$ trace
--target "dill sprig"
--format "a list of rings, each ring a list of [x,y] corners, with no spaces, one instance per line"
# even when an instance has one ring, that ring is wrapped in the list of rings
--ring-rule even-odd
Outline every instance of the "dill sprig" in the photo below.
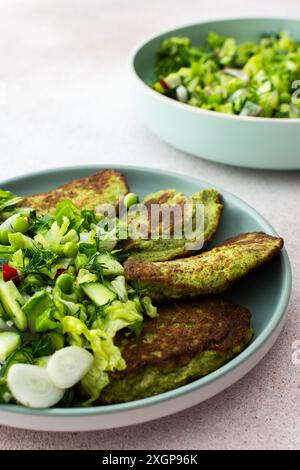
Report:
[[[40,217],[37,217],[32,220],[31,219],[30,230],[34,233],[36,233],[41,231],[50,229],[50,228],[53,223],[55,219],[49,215],[46,214]]]
[[[105,265],[96,260],[99,255],[99,253],[97,252],[90,258],[87,264],[83,266],[83,267],[92,273],[97,275],[98,278],[103,282],[104,282],[104,271]]]
[[[24,259],[27,258],[28,262],[21,270],[21,275],[25,275],[31,272],[39,272],[45,268],[50,268],[53,262],[57,260],[59,256],[50,250],[38,248],[37,246],[36,249],[33,251],[26,249],[24,251]]]

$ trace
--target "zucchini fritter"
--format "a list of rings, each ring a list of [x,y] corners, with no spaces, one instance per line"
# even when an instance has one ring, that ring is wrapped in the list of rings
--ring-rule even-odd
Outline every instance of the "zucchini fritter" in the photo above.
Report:
[[[161,301],[167,299],[174,299],[205,296],[226,291],[235,282],[268,261],[283,248],[283,238],[274,237],[261,232],[241,234],[228,240],[211,250],[192,257],[162,262],[148,262],[137,260],[127,260],[125,264],[125,274],[128,281],[156,301]]]
[[[63,199],[71,199],[78,209],[85,209],[96,210],[99,205],[105,203],[111,204],[117,206],[119,199],[128,193],[128,186],[125,177],[122,173],[111,169],[107,169],[83,178],[73,180],[66,184],[55,189],[39,194],[24,197],[21,204],[23,206],[32,207],[36,209],[38,214],[45,213],[52,213],[55,209],[56,204]]]
[[[160,307],[158,317],[147,321],[141,334],[138,338],[134,336],[128,337],[121,335],[117,338],[117,343],[120,347],[127,366],[126,370],[111,373],[111,381],[103,390],[100,399],[102,403],[110,403],[123,402],[142,398],[165,392],[183,385],[191,381],[206,375],[220,367],[242,351],[251,339],[253,334],[250,322],[251,317],[248,310],[238,305],[219,299],[205,299],[196,301],[171,303]]]
[[[184,204],[190,204],[193,209],[191,216],[193,221],[195,218],[195,204],[204,204],[204,243],[210,241],[217,229],[221,218],[223,207],[219,193],[213,189],[205,189],[194,194],[190,197],[186,197],[183,193],[178,192],[174,189],[167,189],[146,196],[142,202],[148,209],[148,214],[149,232],[150,234],[150,216],[151,206],[156,205],[166,205],[173,209],[175,205],[180,206],[183,216],[178,218],[181,225],[182,223],[184,210],[187,210]],[[186,248],[187,243],[193,243],[197,240],[188,240],[184,238],[177,239],[174,236],[174,216],[170,221],[169,227],[163,227],[160,219],[159,232],[159,239],[143,239],[127,240],[120,245],[129,252],[130,258],[148,261],[164,261],[185,256],[190,255],[194,252]],[[171,238],[167,239],[162,236],[164,231],[170,229]],[[198,249],[193,251],[199,251]]]

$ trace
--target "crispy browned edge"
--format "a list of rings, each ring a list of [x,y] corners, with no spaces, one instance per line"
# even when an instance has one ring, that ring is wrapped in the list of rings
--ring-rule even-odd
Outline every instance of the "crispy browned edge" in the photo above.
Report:
[[[185,364],[194,356],[206,350],[213,350],[220,353],[228,351],[235,345],[243,344],[247,335],[247,331],[250,327],[251,315],[247,309],[241,306],[225,300],[209,298],[196,301],[170,303],[159,307],[159,316],[146,322],[139,338],[133,337],[127,338],[119,333],[116,343],[120,346],[127,366],[125,370],[112,373],[111,378],[118,380],[133,376],[143,371],[145,367],[152,366],[162,369]],[[147,336],[156,334],[156,337],[153,342],[144,341]],[[160,357],[154,354],[157,350],[161,353]],[[186,325],[192,325],[192,328],[186,328]],[[207,322],[210,326],[205,329]]]
[[[283,248],[284,242],[283,238],[274,236],[267,234],[264,232],[248,232],[244,233],[241,233],[238,235],[231,237],[227,239],[223,242],[215,247],[216,248],[228,245],[241,245],[249,243],[249,240],[251,240],[251,244],[254,243],[259,243],[267,239],[271,240],[275,240],[279,242],[279,246],[274,249],[277,252],[281,250]],[[255,236],[255,238],[252,237]]]
[[[211,233],[210,237],[207,238],[204,242],[204,244],[205,246],[212,240],[216,233],[220,225],[220,224],[224,209],[224,205],[222,201],[222,197],[221,197],[220,193],[218,193],[216,202],[219,206],[218,216],[217,223],[215,231]],[[205,247],[203,247],[202,252]]]
[[[170,279],[167,275],[163,278],[160,274],[160,262],[149,262],[140,260],[128,259],[124,265],[126,280],[140,280],[143,282],[155,282],[156,278],[160,284],[168,285]],[[283,246],[284,242],[282,238],[269,235],[263,232],[247,232],[228,239],[221,244],[215,247],[211,251],[222,246],[235,245],[244,245],[256,243],[260,243],[266,239],[278,241],[278,245],[273,248],[263,261],[257,263],[248,273],[265,264],[277,254],[279,253]],[[171,270],[176,270],[176,265],[181,259],[181,258],[174,260],[174,266],[171,261],[163,262],[164,266],[168,263]],[[205,256],[206,251],[201,254],[187,258],[182,258],[183,263],[187,262],[191,259],[196,259]],[[186,283],[178,283],[176,283],[177,288],[186,287]],[[257,238],[249,238],[249,236],[254,236]]]
[[[43,201],[39,201],[38,208],[45,210],[54,208],[61,199],[66,197],[71,198],[77,195],[75,188],[85,187],[96,192],[103,192],[112,175],[117,176],[123,182],[127,193],[129,190],[128,184],[125,177],[122,173],[112,169],[106,169],[83,178],[78,178],[56,188],[45,192],[24,197],[20,204],[22,206],[30,206],[32,200],[36,196],[44,197]]]

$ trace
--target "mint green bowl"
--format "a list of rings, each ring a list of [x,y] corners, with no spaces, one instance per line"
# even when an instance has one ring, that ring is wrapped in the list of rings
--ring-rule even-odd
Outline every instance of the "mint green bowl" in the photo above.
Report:
[[[80,408],[54,408],[43,410],[31,409],[16,405],[0,405],[0,424],[30,429],[52,431],[81,431],[125,426],[155,419],[185,409],[211,397],[237,381],[258,363],[274,343],[282,328],[286,317],[286,311],[291,289],[291,270],[287,253],[284,249],[280,254],[268,264],[240,282],[224,296],[246,307],[251,311],[255,336],[252,342],[242,353],[225,365],[207,376],[172,391],[144,399],[121,404]],[[135,167],[125,167],[119,166],[116,168],[124,173],[132,190],[141,196],[165,188],[174,188],[187,194],[191,194],[203,188],[215,187],[210,184],[192,177],[168,172]],[[275,231],[264,218],[243,201],[222,189],[216,188],[220,191],[224,204],[224,211],[221,224],[212,244],[216,244],[238,233],[250,231],[263,231],[276,236]],[[57,169],[27,175],[6,181],[0,182],[0,188],[8,189],[17,194],[24,195],[48,190],[76,178],[81,178],[106,167],[104,166],[85,166],[81,167]]]
[[[243,117],[205,110],[184,104],[164,96],[153,90],[150,86],[155,80],[155,53],[164,38],[172,36],[188,36],[194,44],[200,44],[205,42],[208,32],[212,31],[224,36],[232,36],[240,42],[251,40],[257,40],[262,33],[271,32],[288,31],[296,40],[300,41],[300,20],[292,19],[268,18],[242,18],[211,21],[180,27],[160,34],[144,42],[134,51],[131,61],[131,68],[133,80],[133,99],[142,120],[157,135],[170,144],[179,149],[196,156],[217,162],[239,166],[263,169],[300,169],[300,119],[283,119],[248,117]]]

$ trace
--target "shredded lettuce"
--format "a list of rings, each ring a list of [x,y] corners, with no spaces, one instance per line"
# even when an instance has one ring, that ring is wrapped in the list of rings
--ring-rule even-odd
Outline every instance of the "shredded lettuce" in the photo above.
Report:
[[[69,316],[65,316],[62,320],[63,332],[68,335],[69,344],[87,348],[92,351],[94,355],[94,362],[90,370],[81,381],[81,385],[84,392],[89,398],[84,404],[87,405],[98,399],[102,390],[109,382],[108,372],[116,370],[122,370],[126,368],[125,362],[118,347],[114,345],[112,338],[104,331],[99,328],[89,330],[83,322],[76,318]]]
[[[115,247],[122,230],[127,232],[128,226],[116,218],[112,231],[98,223],[102,219],[102,215],[88,210],[79,211],[70,200],[60,201],[53,216],[46,214],[41,216],[29,208],[20,208],[15,205],[22,200],[8,192],[0,190],[0,258],[18,273],[14,279],[1,279],[0,317],[6,328],[19,328],[23,344],[1,364],[3,374],[0,383],[0,401],[15,401],[7,393],[6,378],[10,365],[17,363],[27,363],[45,367],[49,358],[56,350],[65,346],[74,345],[87,349],[93,354],[94,360],[92,366],[78,386],[71,389],[66,400],[62,400],[61,405],[66,406],[76,403],[82,398],[82,393],[86,398],[84,404],[88,405],[99,399],[102,390],[109,382],[111,372],[125,369],[126,365],[120,349],[114,342],[116,334],[124,329],[124,335],[140,333],[146,318],[157,316],[157,311],[149,297],[141,297],[137,291],[126,282],[123,267],[124,253]],[[174,46],[178,46],[180,55],[183,44],[174,42]],[[18,288],[13,282],[17,278]]]
[[[157,307],[153,306],[151,298],[147,296],[144,296],[141,300],[143,306],[147,314],[150,318],[154,318],[154,317],[158,316]]]
[[[124,328],[130,328],[134,330],[142,323],[143,317],[141,313],[138,309],[136,303],[130,300],[126,302],[115,301],[110,305],[104,308],[104,315],[96,320],[93,324],[93,328],[99,328],[107,333],[112,339],[118,331]]]

